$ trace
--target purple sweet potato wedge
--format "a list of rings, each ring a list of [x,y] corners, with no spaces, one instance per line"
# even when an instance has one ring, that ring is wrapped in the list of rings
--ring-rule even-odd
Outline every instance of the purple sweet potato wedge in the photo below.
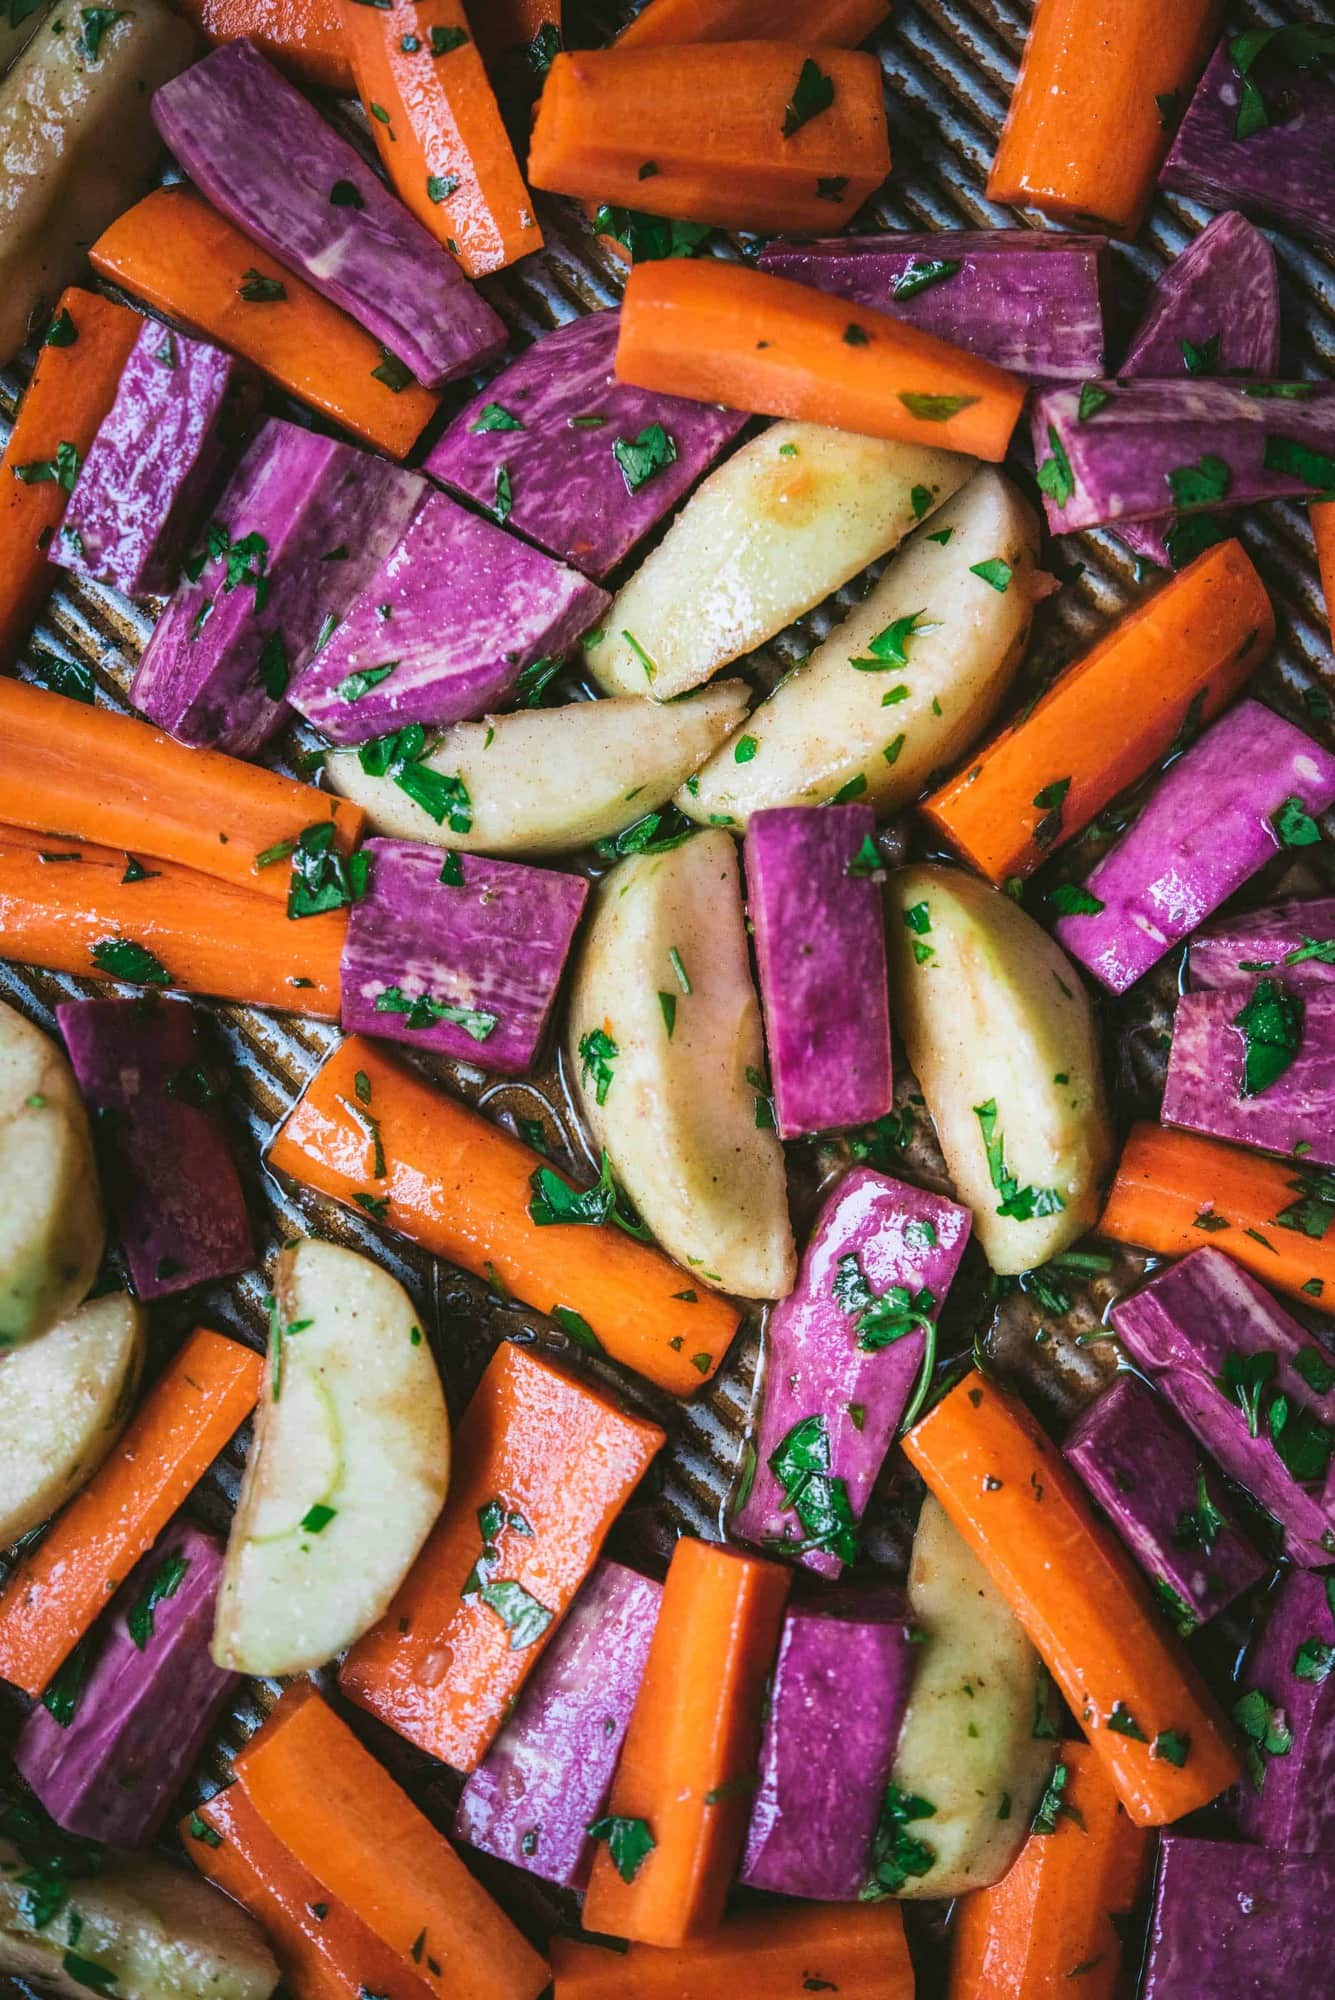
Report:
[[[1335,896],[1275,904],[1222,919],[1191,937],[1188,954],[1189,983],[1195,989],[1250,988],[1256,976],[1267,973],[1281,980],[1285,987],[1303,991],[1335,991]]]
[[[1335,1167],[1335,992],[1289,994],[1277,980],[1267,977],[1255,981],[1253,991],[1194,992],[1181,997],[1176,1010],[1162,1112],[1163,1122],[1266,1151],[1300,1155],[1304,1163]],[[1270,1081],[1275,1063],[1287,1057],[1287,1067]]]
[[[1323,1914],[1335,1894],[1335,1853],[1307,1856],[1287,1855],[1247,1845],[1168,1834],[1161,1842],[1141,2000],[1297,2000],[1330,1992],[1330,1951]]]
[[[1300,1853],[1335,1852],[1335,1580],[1306,1571],[1291,1571],[1283,1577],[1268,1602],[1259,1639],[1243,1669],[1234,1713],[1249,1741],[1248,1772],[1235,1797],[1235,1818],[1240,1832],[1262,1846]]]

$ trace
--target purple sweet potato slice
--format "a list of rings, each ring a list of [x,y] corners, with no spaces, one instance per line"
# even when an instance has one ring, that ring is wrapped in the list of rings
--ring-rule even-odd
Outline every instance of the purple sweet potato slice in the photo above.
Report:
[[[438,727],[476,718],[506,702],[526,669],[545,658],[560,658],[598,620],[610,602],[605,592],[580,574],[475,515],[444,494],[432,492],[423,502],[403,536],[349,609],[343,621],[290,691],[290,704],[337,743],[358,743],[413,723]]]
[[[1311,2000],[1330,1991],[1330,1947],[1325,1935],[1325,1915],[1335,1894],[1335,1853],[1306,1856],[1284,1854],[1238,1843],[1191,1838],[1169,1833],[1161,1842],[1141,2000]]]
[[[889,1112],[893,1096],[888,992],[880,861],[874,845],[875,815],[869,806],[781,807],[751,815],[744,846],[749,913],[753,927],[778,1132],[782,1139],[874,1121]]]
[[[221,1545],[201,1530],[180,1520],[169,1526],[127,1579],[92,1635],[93,1657],[84,1681],[66,1669],[23,1724],[14,1753],[17,1767],[56,1823],[70,1833],[124,1848],[146,1845],[159,1827],[240,1677],[214,1666],[209,1649],[223,1556]]]
[[[779,239],[765,247],[758,261],[761,268],[887,313],[1011,371],[1042,381],[1084,382],[1105,373],[1104,297],[1110,275],[1107,237],[999,228],[993,231],[839,237],[810,241]]]
[[[788,1610],[772,1675],[759,1761],[759,1776],[740,1878],[749,1887],[821,1901],[856,1901],[867,1877],[870,1846],[883,1808],[890,1771],[910,1693],[917,1650],[906,1602],[898,1589],[880,1587],[870,1591],[844,1590]]]
[[[1123,1374],[1080,1418],[1066,1438],[1063,1452],[1152,1582],[1183,1634],[1206,1622],[1266,1575],[1270,1565],[1229,1515],[1219,1477],[1164,1402],[1131,1374]]]
[[[152,320],[145,322],[123,370],[114,401],[85,458],[51,557],[57,564],[107,583],[131,597],[172,591],[181,563],[230,450],[240,443],[259,406],[258,383],[241,362],[206,341],[189,338]]]
[[[508,339],[504,324],[446,251],[394,196],[355,150],[247,39],[227,42],[155,93],[151,112],[162,138],[206,197],[276,259],[368,329],[425,387],[436,387],[484,366],[500,354]]]
[[[1187,955],[1190,985],[1196,989],[1250,988],[1257,975],[1269,974],[1282,981],[1285,987],[1306,992],[1335,991],[1335,896],[1283,902],[1222,919],[1192,937]]]
[[[949,1200],[862,1167],[839,1182],[817,1220],[794,1291],[771,1314],[755,1444],[754,1480],[730,1524],[734,1535],[794,1555],[803,1566],[833,1578],[855,1554],[856,1531],[887,1451],[923,1372],[924,1347],[953,1280],[971,1228],[970,1212]],[[799,1471],[803,1460],[814,1467],[818,1485],[803,1491]],[[822,1510],[835,1522],[836,1532],[823,1533],[811,1524]]]
[[[1235,1818],[1239,1831],[1262,1846],[1300,1853],[1335,1852],[1335,1579],[1300,1570],[1286,1573],[1267,1603],[1260,1636],[1243,1670],[1234,1714],[1250,1744],[1247,1775],[1234,1797]]]
[[[1297,727],[1255,701],[1246,698],[1217,721],[1162,777],[1139,817],[1087,878],[1085,887],[1100,909],[1061,918],[1056,933],[1064,948],[1115,994],[1125,991],[1194,930],[1283,847],[1317,837],[1310,816],[1324,812],[1335,799],[1335,758]]]
[[[80,1090],[92,1117],[103,1168],[102,1183],[135,1289],[141,1301],[164,1297],[205,1281],[242,1272],[255,1262],[254,1244],[240,1179],[213,1096],[191,1004],[149,997],[136,999],[89,999],[63,1003],[55,1010]]]
[[[744,428],[746,416],[621,384],[612,376],[620,313],[602,312],[575,320],[545,335],[490,383],[455,418],[424,462],[430,477],[490,512],[505,507],[509,526],[599,582],[670,512]]]
[[[1163,1122],[1266,1151],[1299,1155],[1305,1163],[1335,1167],[1335,993],[1288,994],[1275,979],[1261,978],[1250,993],[1234,990],[1185,994],[1177,1006],[1161,1117]],[[1287,1057],[1287,1066],[1270,1081],[1272,1069]]]
[[[1163,1271],[1111,1310],[1112,1325],[1134,1363],[1148,1375],[1207,1453],[1282,1523],[1290,1558],[1306,1567],[1319,1567],[1335,1556],[1335,1511],[1323,1491],[1335,1438],[1335,1359],[1261,1285],[1220,1251],[1207,1244]]]
[[[583,877],[480,856],[449,854],[425,844],[375,838],[365,845],[371,868],[367,892],[352,905],[342,963],[342,1019],[344,1028],[462,1059],[501,1074],[522,1075],[532,1068],[549,1019],[590,885]]]
[[[453,1822],[453,1837],[566,1889],[584,1887],[595,1850],[586,1830],[603,1812],[642,1676],[661,1601],[662,1585],[616,1562],[600,1560],[524,1689],[517,1709],[465,1786]]]

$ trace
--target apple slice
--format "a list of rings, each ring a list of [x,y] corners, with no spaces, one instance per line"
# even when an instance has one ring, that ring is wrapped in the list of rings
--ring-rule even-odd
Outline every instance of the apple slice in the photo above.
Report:
[[[68,1061],[59,1045],[8,1005],[0,1004],[0,1184],[5,1190],[0,1209],[0,1350],[35,1339],[68,1315],[85,1298],[95,1278],[104,1245],[103,1217],[87,1117]]]

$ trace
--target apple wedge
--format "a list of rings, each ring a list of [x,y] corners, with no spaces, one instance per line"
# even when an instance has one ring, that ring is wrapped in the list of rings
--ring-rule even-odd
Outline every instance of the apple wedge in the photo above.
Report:
[[[898,870],[886,886],[892,1005],[960,1200],[973,1209],[977,1236],[994,1271],[1009,1275],[1035,1268],[1083,1235],[1097,1220],[1113,1147],[1092,1007],[1080,976],[1052,938],[1008,896],[958,868],[924,864]]]
[[[436,1367],[409,1297],[395,1279],[370,1260],[340,1247],[307,1239],[284,1248],[277,1263],[269,1354],[252,1443],[226,1555],[211,1653],[219,1666],[250,1674],[290,1674],[317,1667],[362,1635],[382,1615],[434,1523],[447,1494],[450,1457],[449,1425]]]
[[[704,1283],[744,1297],[773,1300],[787,1295],[796,1277],[796,1255],[788,1209],[785,1163],[768,1104],[760,1012],[751,977],[736,846],[727,833],[707,830],[663,853],[630,857],[616,866],[600,885],[574,981],[568,1032],[568,1057],[579,1100],[596,1147],[607,1150],[613,1173],[662,1247]]]
[[[1038,518],[1016,489],[995,468],[981,469],[903,546],[872,590],[800,667],[745,719],[744,732],[723,745],[676,796],[680,810],[708,825],[724,819],[742,827],[756,810],[856,797],[884,815],[916,799],[933,771],[956,763],[991,720],[1026,648],[1033,617]]]
[[[0,1350],[31,1341],[68,1316],[86,1296],[96,1276],[104,1245],[104,1224],[88,1121],[70,1066],[60,1046],[11,1007],[0,1003],[0,1187]]]

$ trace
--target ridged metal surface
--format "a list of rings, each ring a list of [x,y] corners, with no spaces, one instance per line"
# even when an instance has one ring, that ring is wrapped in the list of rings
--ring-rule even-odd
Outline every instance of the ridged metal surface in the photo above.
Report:
[[[204,1321],[262,1347],[267,1268],[280,1241],[307,1230],[365,1249],[406,1284],[430,1333],[456,1416],[499,1337],[536,1343],[603,1377],[669,1428],[670,1443],[647,1491],[617,1531],[621,1547],[650,1561],[682,1530],[713,1534],[738,1466],[759,1352],[758,1326],[749,1322],[720,1376],[688,1405],[677,1405],[613,1368],[579,1356],[549,1320],[491,1297],[483,1286],[331,1204],[278,1183],[257,1164],[270,1134],[336,1038],[332,1028],[235,1006],[208,1009],[230,1082],[229,1115],[244,1160],[264,1269],[153,1310],[155,1360],[170,1351],[190,1322]],[[902,0],[877,45],[885,74],[895,165],[889,185],[859,217],[859,227],[922,230],[1014,224],[1017,216],[988,202],[982,189],[1025,35],[1030,8],[1016,0]],[[993,1360],[1053,1415],[1069,1414],[1097,1389],[1114,1365],[1109,1349],[1080,1343],[1098,1323],[1114,1286],[1131,1282],[1145,1263],[1129,1256],[1038,1343],[1036,1306],[1018,1293],[993,1314],[980,1261],[968,1268],[942,1330],[947,1354],[982,1336]],[[1278,504],[1254,511],[1241,532],[1275,600],[1280,638],[1255,691],[1309,728],[1332,737],[1304,708],[1303,690],[1321,685],[1335,702],[1335,670],[1303,507]],[[484,289],[522,343],[577,313],[615,302],[620,270],[571,205],[538,197],[548,248]],[[1042,610],[1018,699],[1081,651],[1149,587],[1111,534],[1097,531],[1057,543],[1054,566],[1072,579]],[[151,621],[108,590],[63,578],[24,656],[27,673],[42,647],[89,663],[103,698],[120,704]],[[1335,285],[1327,258],[1275,233],[1284,304],[1284,373],[1322,378],[1335,358]],[[1105,1005],[1108,1061],[1123,1116],[1155,1114],[1162,1069],[1162,1034],[1175,976],[1165,971],[1122,1006]],[[493,1084],[461,1065],[422,1064],[496,1118],[540,1115],[549,1126],[556,1158],[582,1165],[590,1159],[555,1061],[529,1084]],[[1137,245],[1117,248],[1118,293],[1110,353],[1117,358],[1148,283],[1207,220],[1208,212],[1177,196],[1159,199]],[[357,1714],[355,1724],[442,1825],[452,1807],[457,1779]],[[912,1490],[892,1464],[873,1505],[867,1542],[875,1560],[896,1569],[906,1554]],[[748,669],[762,686],[824,634],[860,592],[858,583],[755,656]],[[478,1859],[478,1872],[536,1936],[572,1913],[525,1878]],[[85,989],[71,979],[0,965],[0,994],[50,1031],[56,1001]],[[254,1726],[273,1690],[257,1683],[228,1717],[182,1804],[225,1778],[230,1751]],[[795,1218],[801,1233],[843,1150],[814,1144],[793,1149]],[[190,1504],[202,1520],[223,1528],[244,1459],[244,1434]],[[909,1175],[941,1184],[941,1160],[901,1062],[899,1108],[915,1115],[915,1138],[903,1157]],[[1333,19],[1324,0],[1253,1],[1230,9],[1229,27]],[[595,44],[635,9],[566,1],[571,43]],[[939,1911],[914,1917],[924,1994],[940,1992]],[[4,435],[27,367],[0,375],[0,435]],[[279,744],[281,767],[316,740],[304,729]],[[1284,886],[1315,887],[1320,879],[1310,861],[1284,874]],[[357,136],[358,117],[335,106],[337,121]],[[899,827],[888,831],[887,852],[909,832]],[[460,387],[446,401],[455,409],[472,390]],[[720,237],[721,254],[744,254]]]

